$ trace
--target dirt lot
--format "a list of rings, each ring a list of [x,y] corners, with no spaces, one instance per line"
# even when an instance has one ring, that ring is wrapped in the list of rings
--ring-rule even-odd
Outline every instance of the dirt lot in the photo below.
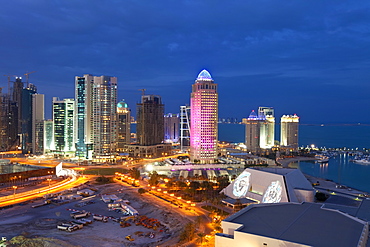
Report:
[[[101,199],[99,195],[91,201],[95,202],[81,207],[76,206],[82,201],[74,201],[60,206],[54,205],[48,205],[37,208],[30,207],[36,204],[42,203],[42,199],[33,203],[21,206],[19,205],[0,211],[0,237],[6,236],[8,240],[18,235],[22,235],[28,238],[37,237],[49,237],[65,241],[74,246],[155,246],[159,245],[164,246],[168,245],[173,246],[184,225],[192,218],[187,215],[187,218],[180,215],[176,209],[153,198],[147,195],[141,195],[137,193],[137,188],[124,186],[116,184],[107,185],[95,186],[100,194],[114,194],[121,198],[130,201],[130,205],[136,209],[140,215],[145,215],[150,218],[158,219],[163,226],[155,230],[146,228],[141,225],[136,226],[133,222],[129,227],[122,228],[119,224],[110,219],[107,223],[96,221],[89,225],[83,227],[82,229],[71,232],[56,229],[57,223],[66,222],[71,220],[69,209],[84,210],[96,214],[114,217],[114,218],[123,216],[122,214],[112,211],[108,211],[107,205]],[[146,237],[145,234],[152,232],[156,236],[153,238]],[[136,240],[130,241],[124,238],[129,235]],[[142,232],[143,236],[137,236],[136,232]],[[91,215],[88,219],[92,220]]]

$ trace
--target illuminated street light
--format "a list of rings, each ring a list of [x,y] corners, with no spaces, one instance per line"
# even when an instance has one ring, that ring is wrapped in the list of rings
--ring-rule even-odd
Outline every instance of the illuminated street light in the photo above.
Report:
[[[50,185],[51,179],[49,177],[47,180],[49,183],[49,194],[50,192]]]
[[[14,190],[13,197],[15,201],[15,194],[17,187],[18,186],[12,186],[12,187]]]

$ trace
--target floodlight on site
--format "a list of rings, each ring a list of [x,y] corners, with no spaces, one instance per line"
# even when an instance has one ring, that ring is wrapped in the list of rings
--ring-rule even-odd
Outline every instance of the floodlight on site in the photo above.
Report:
[[[154,166],[151,164],[147,164],[145,168],[148,172],[152,172],[154,170]]]

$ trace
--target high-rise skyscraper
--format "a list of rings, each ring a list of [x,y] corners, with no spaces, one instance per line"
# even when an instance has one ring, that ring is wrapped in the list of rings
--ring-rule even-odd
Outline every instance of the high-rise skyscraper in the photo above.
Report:
[[[158,144],[163,143],[164,139],[164,104],[162,104],[161,96],[155,95],[143,95],[141,102],[137,104],[137,144],[145,146],[154,145]]]
[[[23,88],[22,93],[21,123],[22,123],[21,148],[23,153],[28,153],[32,152],[32,140],[33,132],[32,134],[33,128],[32,124],[33,122],[33,114],[32,116],[33,108],[33,103],[32,99],[33,95],[37,93],[37,87],[30,83],[26,88]]]
[[[3,121],[1,126],[4,138],[0,145],[6,150],[14,150],[20,143],[21,126],[22,112],[22,97],[23,83],[20,77],[16,77],[13,82],[13,86],[7,94],[2,94],[1,98],[2,118]],[[10,76],[9,79],[9,86],[10,84]]]
[[[13,83],[12,96],[12,101],[16,104],[17,108],[17,113],[15,114],[17,121],[17,133],[19,134],[21,133],[21,129],[22,109],[22,92],[24,85],[24,84],[21,77],[16,77],[16,79]]]
[[[94,76],[92,104],[93,106],[92,112],[93,126],[93,159],[99,162],[102,161],[114,161],[116,152],[117,130],[117,77],[105,76]]]
[[[284,146],[289,147],[293,150],[297,150],[298,148],[298,135],[299,121],[299,117],[295,114],[293,115],[283,115],[281,118],[281,135],[280,142],[281,146]]]
[[[262,141],[260,146],[262,147],[260,148],[271,148],[274,146],[275,136],[274,138],[275,130],[274,132],[275,126],[275,121],[274,112],[274,108],[272,107],[259,107],[258,110],[258,115],[260,118],[264,118],[264,116],[267,122],[268,122],[266,128],[266,132],[264,136],[261,136]]]
[[[190,146],[190,107],[185,105],[186,106],[180,106],[180,150],[184,152],[188,150]]]
[[[117,132],[118,133],[117,140],[117,149],[119,152],[123,152],[124,146],[126,144],[130,144],[131,134],[131,127],[130,129],[131,123],[131,111],[124,99],[117,104],[117,127],[118,125]]]
[[[259,152],[261,148],[266,148],[266,138],[268,130],[268,123],[264,114],[258,116],[255,111],[252,111],[246,121],[246,134],[245,143],[248,151],[253,152]]]
[[[2,88],[0,86],[0,151],[7,151],[9,146],[8,126],[8,117],[9,99],[10,101],[9,95],[2,92]]]
[[[53,122],[54,132],[53,130],[54,136],[54,145],[53,150],[57,153],[61,155],[70,156],[68,157],[74,156],[75,146],[75,130],[74,132],[75,124],[75,119],[74,115],[75,109],[75,103],[74,99],[68,99],[60,100],[56,97],[53,97]]]
[[[117,78],[109,76],[95,76],[88,74],[86,74],[80,77],[76,75],[75,80],[76,115],[76,156],[83,159],[93,159],[99,162],[109,161],[114,159],[116,150],[117,126],[117,108]]]
[[[193,162],[208,163],[214,162],[217,158],[217,148],[218,128],[217,124],[218,114],[218,101],[217,84],[215,84],[210,74],[207,70],[202,70],[192,86],[192,90],[190,104],[191,111],[190,138],[190,157]]]
[[[44,95],[42,94],[33,94],[32,97],[32,153],[35,154],[39,155],[44,154]]]
[[[164,141],[168,143],[175,143],[179,142],[179,129],[180,125],[179,116],[174,114],[169,113],[169,114],[164,115]]]
[[[51,149],[52,151],[54,141],[53,130],[53,120],[44,120],[43,128],[44,130],[44,135],[43,133],[44,141],[44,153],[50,153]]]
[[[92,157],[92,149],[93,137],[92,130],[93,132],[92,124],[93,126],[92,115],[93,104],[92,97],[92,91],[94,81],[94,77],[90,74],[86,74],[81,77],[75,76],[75,90],[76,112],[76,150],[76,156],[80,158],[91,159]]]

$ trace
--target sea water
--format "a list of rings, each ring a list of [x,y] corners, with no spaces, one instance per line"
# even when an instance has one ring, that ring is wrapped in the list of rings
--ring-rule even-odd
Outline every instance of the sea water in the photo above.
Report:
[[[370,125],[299,125],[299,145],[304,147],[314,145],[317,147],[338,148],[349,150],[357,150],[370,149]],[[350,161],[353,157],[347,153],[343,153],[331,158],[328,163],[322,163],[302,161],[291,165],[296,167],[306,174],[313,176],[331,180],[338,183],[360,190],[370,193],[370,165],[357,164]],[[245,138],[245,125],[239,124],[219,124],[219,140],[233,142],[244,142]],[[279,126],[276,126],[275,140],[279,140]]]

